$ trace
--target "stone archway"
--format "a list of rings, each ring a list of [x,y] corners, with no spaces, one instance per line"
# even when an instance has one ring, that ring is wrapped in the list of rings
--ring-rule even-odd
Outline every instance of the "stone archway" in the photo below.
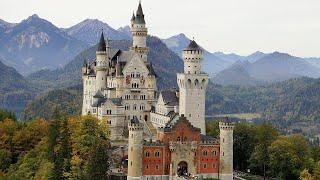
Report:
[[[184,176],[188,176],[189,172],[188,171],[188,163],[185,161],[180,161],[177,167],[177,174],[179,177]]]

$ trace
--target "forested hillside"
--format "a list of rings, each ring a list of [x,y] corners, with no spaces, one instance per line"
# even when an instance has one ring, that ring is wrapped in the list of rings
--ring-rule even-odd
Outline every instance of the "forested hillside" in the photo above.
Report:
[[[263,118],[269,120],[307,121],[309,120],[320,122],[320,79],[316,79],[304,77],[302,78],[298,78],[268,85],[251,87],[235,86],[230,86],[210,85],[207,90],[207,107],[206,112],[208,115],[234,113],[261,113]]]
[[[36,94],[39,90],[36,88],[31,86],[24,77],[17,72],[14,68],[6,66],[2,62],[0,57],[0,107],[4,109],[9,109],[16,112],[21,112],[24,108],[26,103],[32,99],[33,99]],[[20,116],[20,113],[18,113],[17,116]]]

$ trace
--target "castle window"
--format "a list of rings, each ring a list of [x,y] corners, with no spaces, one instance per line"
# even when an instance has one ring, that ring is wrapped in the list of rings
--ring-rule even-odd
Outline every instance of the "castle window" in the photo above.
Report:
[[[213,168],[216,168],[216,164],[214,162],[213,164]]]
[[[207,156],[208,154],[209,153],[205,150],[204,152],[203,150],[203,156]]]
[[[203,168],[206,169],[207,168],[207,164],[205,164],[207,163],[203,164]]]
[[[180,137],[177,137],[177,141],[180,141]]]
[[[134,111],[135,110],[137,109],[137,105],[135,103],[133,106]]]
[[[150,157],[150,152],[146,151],[145,156],[146,157]]]
[[[157,163],[156,167],[157,171],[159,169],[159,165]]]
[[[212,153],[213,156],[216,156],[217,154],[216,150],[215,152],[214,150]]]
[[[158,150],[155,154],[155,157],[160,157],[160,152]]]
[[[150,168],[148,167],[150,166],[146,165],[146,169]]]

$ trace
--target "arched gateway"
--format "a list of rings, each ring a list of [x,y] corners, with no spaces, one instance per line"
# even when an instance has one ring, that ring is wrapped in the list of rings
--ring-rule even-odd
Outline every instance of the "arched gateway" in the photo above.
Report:
[[[187,162],[183,161],[182,161],[178,164],[177,171],[177,175],[180,176],[188,176],[189,172],[188,174],[188,166]]]

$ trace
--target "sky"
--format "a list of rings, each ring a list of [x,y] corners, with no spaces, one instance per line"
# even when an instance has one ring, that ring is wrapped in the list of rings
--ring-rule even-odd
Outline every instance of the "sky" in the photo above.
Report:
[[[197,42],[206,49],[212,52],[221,51],[227,53],[236,53],[242,55],[248,55],[256,51],[260,51],[268,53],[275,51],[285,52],[293,55],[305,57],[320,57],[320,0],[142,0],[142,5],[144,12],[149,34],[157,36],[161,38],[166,38],[180,33],[184,33],[190,38],[194,37]],[[78,23],[85,19],[100,19],[116,29],[122,26],[128,25],[133,12],[137,7],[139,0],[0,0],[0,19],[10,22],[19,22],[24,19],[33,14],[38,14],[40,17],[48,20],[59,27],[69,27]]]

